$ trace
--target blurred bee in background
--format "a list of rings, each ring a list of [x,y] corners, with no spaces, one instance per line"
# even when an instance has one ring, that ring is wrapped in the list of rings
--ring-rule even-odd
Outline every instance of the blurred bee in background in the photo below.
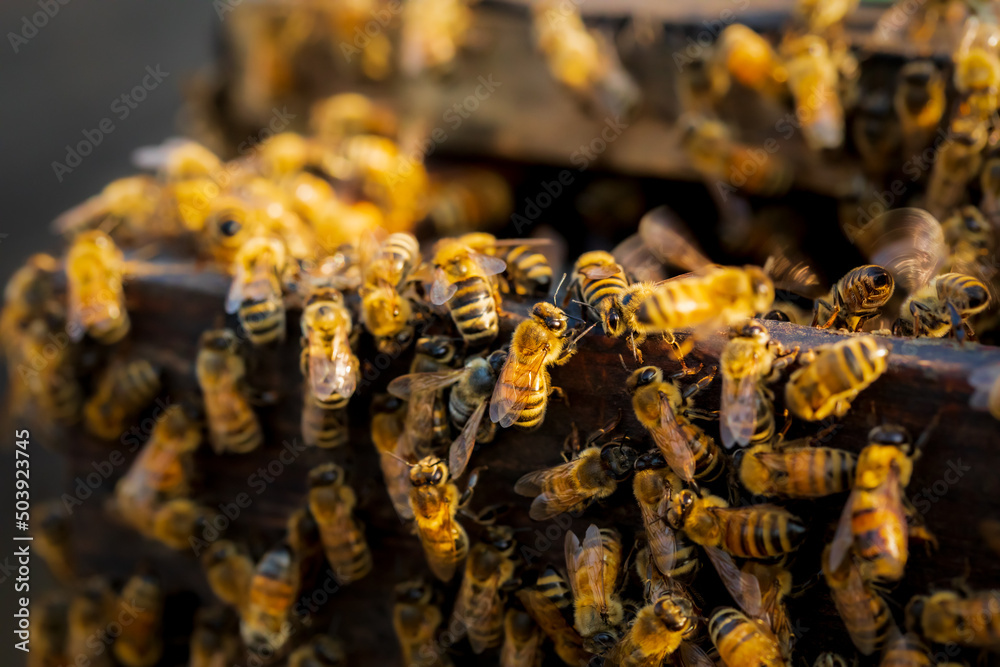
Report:
[[[59,261],[50,255],[42,253],[37,253],[30,256],[22,267],[16,270],[6,284],[3,295],[4,299],[3,308],[0,314],[0,331],[4,339],[3,345],[5,349],[11,349],[18,333],[32,321],[50,314],[64,316],[63,309],[55,298],[54,278],[59,269]]]
[[[996,221],[1000,215],[1000,157],[994,154],[984,160],[979,179],[982,196],[980,203],[981,211],[992,221]]]
[[[505,526],[488,526],[486,540],[479,542],[472,547],[466,561],[465,572],[452,615],[452,622],[467,630],[473,651],[477,655],[486,650],[500,645],[504,628],[504,597],[502,592],[515,583],[516,557],[514,553],[516,546],[513,529]]]
[[[521,296],[543,296],[547,294],[552,282],[552,269],[547,256],[534,250],[535,246],[548,244],[549,240],[544,238],[524,240],[520,239],[497,240],[492,234],[481,232],[464,234],[458,240],[476,252],[503,260],[506,265],[503,275],[499,275],[499,286],[503,291]]]
[[[617,489],[618,483],[627,479],[632,473],[633,465],[638,455],[631,447],[623,446],[620,440],[600,446],[590,446],[594,438],[590,438],[582,451],[578,451],[573,459],[555,467],[528,473],[516,481],[514,488],[516,494],[534,498],[528,514],[535,521],[544,521],[565,512],[580,512],[596,500],[608,497]],[[610,429],[605,428],[597,433],[602,434]]]
[[[986,283],[972,276],[959,273],[945,273],[934,278],[926,285],[910,295],[902,305],[900,318],[894,323],[893,335],[941,338],[951,333],[960,341],[973,337],[974,333],[967,320],[971,317],[984,311],[991,304],[991,293]]]
[[[468,346],[480,346],[488,344],[496,338],[499,330],[498,316],[501,301],[495,276],[503,272],[507,266],[503,260],[474,250],[460,240],[444,240],[437,246],[433,261],[435,273],[429,296],[431,303],[438,306],[447,304],[452,320]]]
[[[227,667],[235,657],[240,646],[240,642],[235,630],[236,624],[232,613],[225,607],[200,607],[194,616],[194,623],[189,646],[190,662],[189,667]]]
[[[956,112],[956,118],[975,120],[986,123],[996,118],[997,109],[1000,104],[1000,59],[996,52],[998,32],[995,23],[970,20],[965,24],[965,34],[952,57],[954,64],[953,82],[959,95],[959,106]]]
[[[103,643],[94,639],[106,631],[108,623],[112,620],[116,604],[115,596],[108,582],[101,577],[93,577],[86,582],[80,591],[74,594],[69,604],[66,655],[74,657],[74,661],[82,656],[94,667],[110,667],[113,663],[108,647]]]
[[[191,548],[191,538],[195,536],[196,531],[203,528],[209,512],[203,507],[190,499],[182,497],[170,500],[158,507],[146,534],[172,549],[179,550]]]
[[[168,405],[162,416],[158,419],[148,440],[127,471],[116,483],[114,495],[115,510],[136,530],[146,529],[156,511],[164,502],[189,495],[193,470],[192,454],[201,443],[201,424],[192,419],[180,404]]]
[[[822,561],[823,572],[837,610],[857,650],[864,655],[871,655],[880,651],[898,631],[891,612],[885,600],[874,588],[863,580],[861,573],[852,557],[846,557],[837,569],[830,568],[829,558],[830,546],[828,545],[823,552]]]
[[[970,374],[968,381],[973,389],[973,394],[970,400],[970,406],[978,410],[987,411],[996,419],[1000,420],[1000,363],[978,368]]]
[[[503,640],[499,663],[500,667],[540,667],[543,656],[542,647],[542,634],[538,626],[529,614],[524,611],[511,608],[506,611],[503,620]]]
[[[738,335],[732,336],[720,355],[719,364],[722,377],[722,388],[720,414],[720,432],[723,444],[729,450],[735,445],[746,446],[772,442],[777,437],[773,406],[773,393],[765,386],[766,382],[775,380],[782,369],[794,361],[798,352],[798,348],[786,351],[780,343],[772,339],[764,326],[754,320],[740,328]]]
[[[576,341],[590,329],[571,339],[566,314],[557,307],[546,302],[540,302],[533,307],[529,318],[519,324],[512,336],[508,356],[500,372],[490,403],[490,419],[504,428],[515,425],[523,429],[534,429],[542,423],[547,407],[549,394],[554,390],[547,366],[565,364],[576,351]]]
[[[748,89],[753,90],[770,99],[782,99],[787,93],[788,71],[778,54],[767,40],[747,26],[737,23],[733,23],[725,28],[720,34],[716,44],[710,66]]]
[[[714,65],[712,61],[713,50],[702,56],[689,59],[677,80],[676,93],[679,100],[679,108],[701,116],[714,116],[716,107],[729,91],[731,84],[729,73],[726,69]]]
[[[240,325],[246,331],[251,342],[258,346],[285,340],[285,308],[283,300],[281,277],[285,270],[287,259],[286,247],[280,239],[266,237],[255,237],[248,240],[241,246],[234,259],[233,280],[226,301],[226,313],[238,313]]]
[[[439,443],[448,442],[450,437],[448,402],[444,395],[445,389],[461,378],[462,371],[453,368],[462,361],[454,340],[443,335],[418,338],[409,374],[392,379],[387,388],[390,394],[407,401],[407,406],[404,435],[408,442],[399,446],[407,452],[427,453],[435,441]]]
[[[696,116],[687,118],[682,137],[682,146],[693,166],[705,179],[752,194],[768,196],[779,196],[787,192],[793,183],[794,171],[789,163],[776,153],[770,153],[735,139],[729,127],[722,121],[705,117]],[[744,173],[752,167],[750,175]]]
[[[859,101],[852,120],[851,133],[856,148],[861,157],[865,176],[872,183],[883,183],[890,172],[899,167],[899,152],[901,143],[904,139],[898,114],[894,108],[893,99],[888,89],[891,83],[881,78],[863,83],[863,96]],[[903,153],[908,158],[914,154]]]
[[[636,369],[625,384],[632,397],[633,409],[638,420],[650,433],[657,447],[674,473],[686,482],[710,482],[719,478],[725,467],[725,459],[714,440],[690,420],[711,417],[711,415],[693,407],[693,398],[714,380],[714,371],[682,390],[676,380],[665,380],[662,370],[652,365]]]
[[[77,349],[69,341],[65,332],[65,320],[57,314],[51,313],[30,320],[21,330],[5,334],[3,342],[8,370],[11,415],[30,415],[38,423],[54,422],[63,426],[70,426],[79,422],[84,396],[76,375]]]
[[[104,187],[102,191],[58,216],[53,223],[53,230],[70,240],[82,233],[93,230],[99,230],[109,234],[120,244],[131,245],[142,240],[166,236],[180,231],[164,227],[167,216],[160,215],[162,204],[162,189],[155,179],[145,175],[137,175],[114,180]]]
[[[119,596],[119,603],[122,608],[136,609],[135,617],[131,623],[123,623],[121,634],[115,639],[112,649],[117,661],[125,667],[151,667],[158,663],[163,653],[162,629],[164,594],[158,581],[150,575],[137,574],[131,577],[126,583]]]
[[[372,570],[372,557],[361,525],[352,515],[357,502],[353,489],[345,483],[343,470],[335,464],[327,463],[312,469],[309,474],[309,508],[319,527],[319,533],[327,559],[333,569],[336,580],[342,585],[354,582],[366,576]]]
[[[216,453],[231,451],[235,453],[246,453],[259,447],[263,440],[260,424],[249,402],[244,385],[246,372],[245,364],[237,349],[237,337],[230,329],[205,331],[200,338],[199,351],[196,362],[196,374],[204,399],[204,406],[207,417],[210,443]]]
[[[83,407],[84,423],[89,433],[105,440],[114,440],[120,437],[132,420],[154,399],[161,389],[160,370],[145,359],[124,360],[115,358],[98,378],[95,391]]]
[[[849,491],[853,486],[856,462],[855,454],[844,450],[814,445],[808,441],[789,441],[777,446],[767,442],[753,446],[738,454],[735,460],[740,481],[749,492],[755,495],[795,498],[815,498]]]
[[[996,611],[1000,602],[1000,591],[994,590],[961,593],[949,590],[936,592],[926,596],[914,596],[906,606],[907,629],[914,631],[927,640],[935,643],[996,649],[1000,644],[1000,623]]]
[[[197,233],[197,238],[201,254],[213,260],[227,272],[233,270],[235,258],[245,243],[259,233],[264,227],[262,212],[243,198],[224,193],[201,206],[203,221]]]
[[[109,345],[119,341],[130,331],[130,320],[126,310],[123,286],[124,257],[121,251],[106,233],[95,230],[79,234],[74,240],[67,253],[66,262],[68,314],[67,331],[72,341],[79,342],[86,333],[100,343]]]
[[[787,84],[795,103],[795,114],[802,125],[803,137],[812,150],[835,149],[842,145],[844,138],[844,112],[839,93],[839,73],[831,55],[830,46],[823,37],[813,34],[794,37],[786,36],[781,45],[781,52],[787,77]]]
[[[841,27],[842,22],[859,6],[859,0],[799,0],[796,4],[796,10],[804,22],[808,31],[817,34],[822,34],[836,27]]]
[[[582,546],[578,537],[571,531],[566,534],[565,551],[568,579],[573,592],[574,610],[574,626],[581,636],[601,652],[608,650],[619,639],[619,631],[624,621],[624,609],[616,591],[622,554],[621,538],[617,531],[608,528],[600,529],[591,523],[586,532]]]
[[[532,5],[532,26],[536,47],[545,58],[549,71],[554,78],[573,92],[588,107],[609,112],[616,117],[630,117],[641,101],[641,90],[621,62],[613,42],[595,29],[587,29],[577,7],[547,0]]]
[[[63,583],[71,583],[75,578],[75,560],[72,547],[72,528],[69,515],[61,504],[50,500],[36,507],[33,522],[36,529],[32,531],[35,549],[42,558],[53,575]]]
[[[356,389],[360,374],[360,363],[351,348],[350,339],[352,327],[351,315],[344,303],[343,295],[337,289],[318,289],[309,293],[301,319],[302,343],[300,367],[307,380],[302,417],[303,438],[307,445],[330,447],[342,445],[347,439],[345,406]]]
[[[930,667],[935,664],[941,664],[934,661],[930,652],[917,636],[912,633],[898,634],[891,638],[882,655],[879,667]]]
[[[304,589],[314,584],[324,565],[324,548],[321,537],[321,529],[316,519],[306,504],[293,511],[289,516],[285,525],[285,541],[292,551],[293,557],[298,566],[300,587]]]
[[[501,227],[509,218],[513,210],[513,195],[508,180],[493,170],[477,168],[466,168],[457,173],[432,177],[429,199],[428,216],[437,237],[452,237],[471,232],[491,230]]]
[[[433,602],[433,589],[425,582],[418,580],[401,583],[395,587],[395,602],[393,610],[393,625],[401,650],[404,664],[416,667],[450,667],[453,663],[436,640],[437,631],[443,619],[439,606]]]
[[[634,465],[635,475],[633,482],[633,492],[639,506],[644,525],[647,545],[646,558],[655,564],[657,571],[672,581],[690,580],[700,567],[695,547],[689,543],[683,533],[675,532],[666,519],[672,495],[682,489],[680,478],[670,469],[660,450],[651,450],[639,456]],[[645,569],[639,568],[640,576],[645,576]]]
[[[714,611],[709,621],[709,633],[712,641],[725,665],[767,665],[777,667],[783,667],[789,663],[780,642],[764,620],[750,617],[731,607],[720,607]]]
[[[468,33],[473,21],[471,9],[467,0],[418,0],[404,6],[402,18],[400,52],[400,67],[406,75],[415,76],[428,71],[443,71],[451,69],[458,54],[470,39]]]
[[[950,251],[943,267],[949,271],[964,273],[980,278],[996,271],[990,265],[997,246],[997,234],[993,226],[975,206],[964,206],[954,211],[948,218],[941,222],[945,242]]]
[[[348,136],[371,134],[392,138],[396,136],[398,129],[398,119],[392,110],[363,95],[356,93],[341,93],[323,99],[315,103],[311,110],[309,123],[314,135],[323,142],[334,142]]]
[[[830,651],[819,654],[813,664],[813,667],[849,667],[848,663],[844,657],[836,653]]]
[[[298,570],[292,551],[287,544],[281,544],[262,555],[256,566],[250,586],[247,604],[242,615],[240,633],[244,643],[251,650],[256,651],[266,645],[276,652],[282,648],[292,631],[290,612],[299,589]]]
[[[547,637],[553,642],[556,653],[565,664],[576,667],[585,667],[591,659],[590,653],[583,648],[583,638],[565,619],[560,607],[542,591],[535,588],[523,588],[516,594],[527,612]]]
[[[464,560],[469,548],[468,537],[464,528],[457,520],[457,512],[468,504],[478,479],[478,471],[472,471],[465,490],[460,496],[457,485],[450,479],[447,465],[437,457],[427,456],[410,467],[410,506],[416,522],[416,530],[421,542],[430,569],[438,579],[447,582],[453,577],[457,565]]]
[[[910,455],[912,441],[904,428],[896,425],[885,425],[872,429],[868,437],[869,443],[858,456],[853,488],[840,519],[828,556],[828,566],[831,571],[838,570],[853,548],[864,581],[897,581],[903,576],[908,556],[908,538],[912,536],[935,542],[933,536],[920,525],[909,526],[908,521],[914,514],[903,493],[911,478],[914,456]],[[919,453],[922,442],[913,449]],[[921,440],[928,436],[926,431]]]
[[[307,643],[301,646],[291,653],[288,660],[288,667],[342,667],[347,664],[344,650],[341,642],[327,635],[317,635]]]
[[[60,667],[70,662],[67,650],[69,601],[63,594],[50,592],[33,603],[29,612],[37,630],[32,637],[32,645],[27,657],[27,667]]]
[[[389,395],[376,395],[372,402],[371,434],[373,443],[379,453],[380,465],[388,494],[397,515],[402,522],[414,518],[409,503],[409,492],[410,488],[408,464],[416,459],[415,449],[408,437],[403,437],[406,411],[406,404],[396,397]]]
[[[892,297],[895,286],[893,278],[887,269],[874,265],[864,265],[851,270],[836,283],[825,298],[816,299],[814,306],[813,325],[822,328],[843,328],[853,332],[860,331],[867,321],[879,316],[880,310]]]
[[[411,302],[399,292],[409,278],[412,271],[420,261],[419,245],[415,237],[407,233],[390,234],[370,256],[362,260],[362,284],[359,291],[362,300],[361,309],[361,320],[368,332],[378,339],[378,343],[394,342],[404,347],[412,341],[414,332],[411,320],[413,314]]]
[[[245,611],[250,589],[251,581],[254,575],[255,565],[246,549],[241,545],[227,539],[220,539],[210,545],[200,561],[209,586],[215,596],[241,614]]]
[[[962,119],[958,118],[951,121],[947,140],[942,143],[931,170],[926,192],[926,207],[931,214],[941,217],[964,201],[968,184],[980,170],[983,162],[982,152],[988,142],[988,128],[977,118]]]
[[[878,379],[887,370],[890,347],[873,336],[865,336],[848,339],[800,353],[799,359],[804,365],[793,372],[785,388],[785,401],[788,408],[794,415],[807,421],[819,421],[830,416],[843,417],[858,394]]]
[[[901,125],[903,157],[907,159],[922,152],[930,143],[941,122],[946,107],[945,78],[932,60],[917,60],[903,65],[898,74],[898,81],[894,99],[894,108]]]

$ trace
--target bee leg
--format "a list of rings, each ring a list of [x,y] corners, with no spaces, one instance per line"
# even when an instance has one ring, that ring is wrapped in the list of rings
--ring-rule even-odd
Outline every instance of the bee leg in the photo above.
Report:
[[[783,412],[784,425],[781,431],[777,435],[775,439],[775,444],[778,445],[783,442],[791,425],[792,420],[791,419],[789,410],[786,407]]]
[[[554,394],[557,395],[558,399],[563,401],[567,407],[570,407],[570,403],[568,397],[564,391],[560,387],[552,385],[548,392],[550,396]]]
[[[459,499],[458,504],[459,509],[466,507],[471,500],[475,488],[478,483],[481,471],[485,469],[485,465],[474,469],[469,475],[465,490],[464,490]]]
[[[582,442],[579,435],[579,431],[575,422],[572,422],[570,432],[564,441],[561,456],[565,462],[575,459],[582,448]]]
[[[510,505],[503,503],[491,505],[485,507],[478,512],[471,512],[466,508],[462,508],[458,511],[464,516],[476,523],[482,526],[487,526],[494,525],[500,517],[510,511]]]
[[[977,342],[977,338],[974,331],[968,322],[963,322],[962,326],[965,332],[966,337],[969,342]]]
[[[950,318],[952,332],[960,343],[965,343],[965,330],[963,326],[962,318],[957,309],[949,300],[945,305]]]
[[[712,383],[717,372],[717,367],[712,367],[708,373],[696,382],[689,385],[682,391],[682,396],[685,400],[694,398],[699,393],[706,388]]]
[[[584,447],[588,447],[601,438],[614,430],[620,423],[622,416],[621,410],[619,410],[616,417],[611,420],[595,432],[588,436],[584,444]]]
[[[814,308],[814,315],[813,326],[817,326],[817,328],[824,329],[830,328],[836,320],[840,312],[840,305],[832,306],[824,300],[817,300],[816,305]],[[818,325],[819,305],[821,305],[826,309],[830,310],[831,314],[827,321],[823,325]]]
[[[938,540],[924,525],[908,526],[908,533],[909,537],[924,541],[928,556],[934,550],[938,549]]]

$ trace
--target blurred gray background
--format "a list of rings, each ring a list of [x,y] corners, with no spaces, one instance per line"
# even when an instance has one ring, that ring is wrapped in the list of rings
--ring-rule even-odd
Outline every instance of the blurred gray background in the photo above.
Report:
[[[156,143],[177,134],[182,85],[193,74],[211,65],[213,39],[219,28],[219,17],[210,0],[167,0],[136,2],[115,0],[42,0],[4,0],[0,5],[3,42],[0,46],[0,129],[2,136],[0,239],[0,285],[33,252],[58,249],[58,240],[48,230],[53,217],[98,191],[109,181],[133,172],[128,156],[135,147]],[[24,666],[25,654],[14,649],[13,614],[18,593],[14,591],[15,575],[5,575],[4,564],[13,562],[13,432],[0,435],[0,561],[0,638],[0,665]],[[57,461],[36,438],[31,445],[32,503],[60,493],[67,481]],[[66,161],[66,145],[77,145],[107,117],[115,127],[72,172],[57,179],[51,163]],[[148,66],[170,74],[124,117],[121,97],[143,81]],[[32,559],[30,596],[36,597],[52,583],[38,556]],[[52,14],[40,29],[24,25],[49,2]],[[18,35],[15,52],[11,34]]]

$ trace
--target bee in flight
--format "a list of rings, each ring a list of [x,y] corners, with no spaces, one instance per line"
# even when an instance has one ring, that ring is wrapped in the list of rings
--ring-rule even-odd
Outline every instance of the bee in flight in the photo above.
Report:
[[[808,421],[819,421],[830,416],[841,417],[847,413],[855,397],[878,379],[887,370],[890,347],[873,336],[863,336],[848,339],[815,348],[799,355],[799,360],[805,364],[792,373],[785,388],[785,401],[788,408],[795,416]]]

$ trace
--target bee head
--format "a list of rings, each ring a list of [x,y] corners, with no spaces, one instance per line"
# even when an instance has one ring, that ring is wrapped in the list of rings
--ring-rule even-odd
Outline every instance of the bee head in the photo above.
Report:
[[[561,336],[565,335],[568,329],[568,321],[564,312],[557,307],[547,302],[539,302],[532,308],[532,316],[543,324],[548,329],[554,333]]]
[[[904,427],[894,424],[886,424],[875,427],[871,430],[868,437],[869,443],[878,445],[893,446],[908,451],[912,442],[910,435]]]
[[[765,345],[770,339],[769,333],[765,326],[756,320],[751,320],[742,326],[737,333],[738,337],[753,339]]]
[[[681,597],[664,596],[654,603],[653,611],[656,616],[662,620],[667,629],[673,632],[683,632],[691,625],[695,610],[689,601]]]
[[[397,601],[412,604],[425,603],[430,601],[433,592],[430,586],[424,580],[410,580],[412,581],[402,582],[395,587],[395,594]]]
[[[584,649],[598,656],[604,654],[611,650],[618,642],[619,638],[615,632],[608,630],[599,632],[585,640]]]
[[[697,498],[692,490],[684,489],[673,496],[672,506],[668,514],[668,521],[676,528],[681,528],[694,507]]]
[[[410,480],[412,485],[416,487],[421,486],[436,486],[444,484],[448,479],[449,474],[446,463],[438,458],[433,456],[429,456],[422,459],[410,469]]]
[[[514,546],[514,532],[512,528],[508,526],[487,526],[487,541],[498,550],[502,552],[506,552]]]
[[[487,362],[495,375],[499,375],[500,372],[507,359],[508,354],[507,350],[498,350],[491,353],[487,358]]]
[[[638,453],[630,447],[624,446],[617,443],[610,443],[603,447],[600,454],[602,462],[613,478],[617,481],[622,481],[628,478],[632,474],[634,465],[638,457]]]
[[[417,342],[415,350],[418,354],[422,354],[435,360],[441,363],[448,364],[455,358],[457,352],[455,344],[450,338],[442,336],[421,337]]]
[[[235,333],[229,329],[206,330],[201,336],[200,341],[200,348],[214,352],[223,353],[235,351],[237,340]]]
[[[663,381],[663,374],[662,370],[654,366],[646,366],[638,369],[631,374],[626,383],[627,388],[630,392],[634,392],[638,388]]]
[[[773,282],[760,267],[748,266],[746,269],[750,283],[751,291],[752,307],[754,312],[763,312],[769,310],[774,300],[775,295]]]
[[[383,394],[375,396],[372,400],[372,410],[376,413],[390,413],[395,411],[402,407],[403,403],[401,399],[390,394]]]
[[[344,476],[343,471],[339,466],[333,463],[327,463],[316,467],[311,470],[308,477],[308,483],[310,488],[333,485],[341,482]]]
[[[641,472],[647,470],[656,470],[665,468],[668,465],[662,453],[658,448],[654,448],[638,456],[633,466],[634,472]]]
[[[778,309],[773,309],[765,314],[763,317],[764,320],[784,322],[791,322],[790,316],[783,311]]]

